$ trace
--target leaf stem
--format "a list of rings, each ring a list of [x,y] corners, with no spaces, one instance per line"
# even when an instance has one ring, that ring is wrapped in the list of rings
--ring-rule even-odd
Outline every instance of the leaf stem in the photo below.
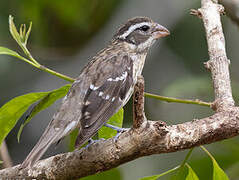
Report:
[[[29,59],[34,63],[39,66],[41,65],[33,58],[31,54],[27,48],[25,44],[21,44],[21,47],[24,52]]]
[[[169,103],[173,102],[176,103],[192,104],[199,105],[209,107],[211,107],[212,103],[210,102],[206,102],[196,99],[197,100],[183,99],[175,98],[163,96],[153,94],[149,93],[144,92],[146,93],[144,93],[145,97],[147,97],[157,99],[163,101],[165,101]]]
[[[189,158],[194,148],[191,148],[187,154],[185,158],[179,168],[177,173],[176,177],[179,177],[177,178],[178,180],[180,176],[181,178],[183,171],[183,169]]]
[[[188,160],[190,156],[191,155],[194,148],[191,148],[187,154],[184,160],[180,166],[180,168],[183,168]]]
[[[22,60],[35,67],[39,69],[49,73],[58,77],[67,81],[71,82],[71,83],[75,81],[76,80],[68,76],[57,72],[42,65],[38,63],[34,63],[34,62],[19,55],[12,55]],[[31,54],[30,56],[32,57]]]
[[[40,65],[39,69],[40,69],[51,74],[61,78],[62,79],[63,79],[72,83],[76,80],[75,79],[63,74],[57,72],[42,65]]]
[[[202,151],[205,151],[211,159],[215,159],[214,158],[211,154],[205,147],[201,145],[200,148],[204,150]]]

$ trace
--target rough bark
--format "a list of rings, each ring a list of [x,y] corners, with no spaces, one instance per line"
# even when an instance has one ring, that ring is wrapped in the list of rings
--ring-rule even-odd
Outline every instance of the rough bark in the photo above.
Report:
[[[135,88],[134,99],[134,118],[133,127],[129,130],[121,134],[115,143],[112,139],[101,141],[92,145],[88,148],[57,155],[38,162],[31,168],[27,168],[19,171],[17,166],[0,171],[0,178],[21,178],[30,179],[34,178],[39,179],[71,179],[83,177],[104,171],[118,166],[126,162],[128,162],[140,157],[156,154],[173,152],[191,148],[197,146],[211,143],[235,136],[239,135],[239,108],[234,106],[234,101],[232,96],[229,72],[229,61],[227,58],[225,48],[225,41],[219,14],[223,12],[223,7],[217,4],[217,0],[202,0],[202,7],[197,10],[193,10],[192,14],[199,16],[203,21],[206,33],[206,37],[208,44],[208,50],[210,59],[204,64],[211,72],[215,96],[215,101],[213,107],[215,114],[209,117],[180,124],[169,126],[160,121],[148,121],[144,114],[143,101],[143,81],[142,77]]]

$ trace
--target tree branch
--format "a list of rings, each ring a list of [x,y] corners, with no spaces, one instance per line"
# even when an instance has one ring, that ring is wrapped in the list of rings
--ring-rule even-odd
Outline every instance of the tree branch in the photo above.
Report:
[[[144,111],[144,80],[143,76],[139,76],[137,82],[135,86],[133,97],[133,128],[136,128],[134,129],[141,127],[143,123],[144,123],[146,119]]]
[[[208,46],[208,51],[210,60],[205,63],[205,67],[211,71],[214,90],[215,98],[214,106],[217,111],[221,111],[230,106],[234,106],[234,101],[232,96],[229,71],[229,66],[230,62],[227,57],[226,53],[225,44],[225,39],[223,33],[222,26],[220,18],[220,14],[224,12],[224,7],[218,4],[216,0],[201,0],[202,7],[199,9],[197,14],[203,21],[206,33],[206,37]]]
[[[39,179],[70,179],[83,177],[104,171],[118,166],[122,164],[133,160],[140,157],[156,154],[173,152],[191,148],[197,146],[211,143],[235,136],[239,134],[239,108],[234,106],[234,101],[232,97],[229,73],[229,61],[226,55],[224,38],[220,20],[220,14],[222,11],[222,6],[218,5],[216,0],[202,0],[202,8],[193,11],[193,13],[199,16],[203,20],[208,44],[208,48],[210,60],[206,63],[206,67],[211,71],[215,97],[214,108],[217,112],[213,115],[199,120],[194,120],[182,124],[174,125],[167,125],[160,121],[148,121],[144,115],[143,100],[143,93],[142,80],[136,85],[134,96],[134,118],[133,127],[129,130],[121,134],[116,142],[112,139],[105,140],[94,144],[85,149],[76,150],[72,152],[57,155],[38,162],[31,168],[27,168],[19,171],[17,166],[5,169],[0,171],[0,178],[16,179],[21,178],[30,179],[34,178]]]
[[[83,177],[104,171],[115,167],[143,156],[146,156],[154,154],[168,153],[191,148],[193,147],[218,141],[235,136],[239,134],[239,109],[235,107],[226,112],[219,112],[209,117],[202,119],[171,126],[167,126],[157,121],[148,121],[139,128],[135,129],[131,129],[121,134],[116,142],[110,139],[93,144],[88,149],[74,150],[76,151],[57,155],[38,162],[31,168],[27,168],[20,171],[18,170],[18,166],[6,169],[0,171],[0,177],[18,178],[56,179],[71,179]]]

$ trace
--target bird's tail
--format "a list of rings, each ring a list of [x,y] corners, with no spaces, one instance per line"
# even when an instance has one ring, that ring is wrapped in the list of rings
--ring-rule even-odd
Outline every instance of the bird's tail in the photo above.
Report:
[[[20,166],[20,169],[27,167],[29,167],[33,166],[35,162],[39,160],[43,154],[44,154],[51,144],[57,141],[62,138],[59,138],[59,133],[54,133],[50,131],[54,131],[54,130],[50,128],[49,130],[47,127],[47,129],[43,134],[36,145],[34,147],[32,150]]]

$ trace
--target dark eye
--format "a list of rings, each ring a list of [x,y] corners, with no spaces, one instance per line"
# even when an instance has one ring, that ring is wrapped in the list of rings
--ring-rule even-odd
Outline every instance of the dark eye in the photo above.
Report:
[[[148,31],[150,27],[146,25],[145,25],[141,27],[140,26],[140,30],[144,31],[144,32]]]

